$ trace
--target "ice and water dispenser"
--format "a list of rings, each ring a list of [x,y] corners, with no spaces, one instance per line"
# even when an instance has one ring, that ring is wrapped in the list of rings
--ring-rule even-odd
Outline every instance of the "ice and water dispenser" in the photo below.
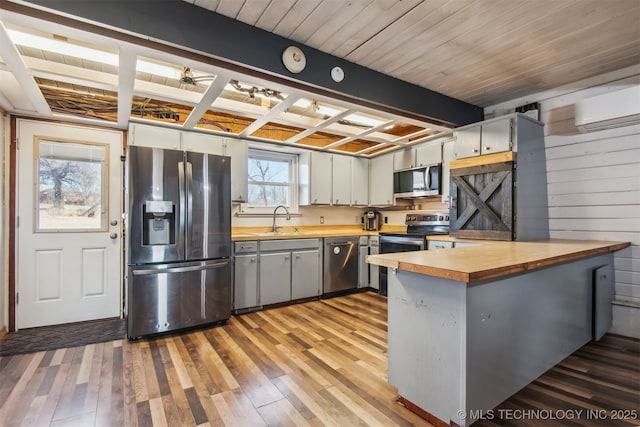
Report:
[[[175,236],[176,218],[175,207],[172,201],[147,201],[142,205],[143,223],[143,245],[164,245],[175,244]]]

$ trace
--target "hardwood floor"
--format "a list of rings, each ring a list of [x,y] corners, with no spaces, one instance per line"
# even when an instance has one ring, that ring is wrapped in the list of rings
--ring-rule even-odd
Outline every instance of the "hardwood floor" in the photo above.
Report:
[[[0,358],[0,425],[183,426],[209,425],[244,426],[275,425],[395,426],[430,425],[396,402],[396,390],[386,382],[386,299],[372,293],[362,293],[252,313],[234,317],[222,326],[136,342],[122,340],[79,347]],[[500,408],[539,408],[638,409],[640,396],[640,343],[636,340],[607,335],[601,342],[587,345],[503,404]],[[530,420],[494,420],[481,421],[486,425],[540,425]],[[578,425],[612,425],[581,419],[572,421]],[[621,425],[639,425],[636,420],[617,423]]]

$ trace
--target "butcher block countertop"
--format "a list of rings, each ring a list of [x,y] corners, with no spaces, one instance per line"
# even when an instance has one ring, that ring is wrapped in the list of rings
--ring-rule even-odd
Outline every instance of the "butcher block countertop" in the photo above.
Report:
[[[549,239],[529,242],[485,241],[473,241],[477,246],[448,249],[399,253],[367,256],[367,261],[372,264],[468,283],[510,275],[575,260],[602,253],[611,252],[626,248],[631,244],[627,242]]]
[[[288,239],[301,238],[317,238],[330,237],[353,236],[361,236],[378,235],[378,231],[364,231],[361,226],[347,225],[326,225],[322,226],[278,227],[278,232],[274,234],[270,231],[272,227],[234,227],[232,230],[232,241],[261,240]],[[399,226],[385,225],[380,231],[394,231],[405,230],[407,226]]]

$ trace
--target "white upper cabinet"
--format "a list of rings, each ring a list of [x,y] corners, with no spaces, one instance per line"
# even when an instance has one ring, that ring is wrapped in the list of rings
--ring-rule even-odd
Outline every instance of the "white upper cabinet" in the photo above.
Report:
[[[442,142],[439,140],[435,140],[420,145],[415,147],[415,161],[416,167],[422,166],[426,166],[441,163],[443,158],[442,153]]]
[[[351,157],[351,204],[355,206],[367,206],[369,202],[369,159],[357,157]]]
[[[369,190],[369,206],[386,206],[393,205],[393,183],[394,161],[394,157],[392,153],[375,157],[370,160]]]
[[[128,144],[134,146],[169,149],[176,150],[181,150],[181,131],[176,129],[172,129],[164,127],[138,124],[132,124],[130,127],[128,137]]]
[[[450,162],[455,159],[454,146],[454,139],[449,139],[442,144],[442,193],[443,202],[449,201],[450,185]]]
[[[223,155],[223,148],[225,139],[219,136],[194,132],[190,132],[158,126],[139,124],[131,124],[129,135],[129,145],[141,146],[155,148],[178,150],[219,155]]]
[[[416,153],[415,148],[407,148],[409,149],[400,150],[393,153],[393,170],[395,171],[413,168],[416,164]]]
[[[238,203],[247,203],[248,179],[248,171],[247,167],[248,161],[248,143],[244,140],[228,138],[224,145],[224,155],[231,157],[231,189],[232,201]]]
[[[181,132],[181,149],[186,151],[210,154],[219,155],[223,155],[224,138],[218,136],[189,132]]]
[[[491,120],[467,126],[454,130],[455,144],[455,158],[465,158],[513,150],[512,118],[508,117]]]
[[[309,203],[327,205],[331,204],[332,200],[332,188],[333,184],[332,175],[332,155],[328,153],[314,151],[310,154],[309,177]]]
[[[350,156],[333,154],[332,157],[332,205],[351,205],[351,176],[352,168]]]
[[[431,141],[409,148],[394,152],[393,157],[394,171],[403,170],[440,163],[442,162],[441,142],[439,141]]]

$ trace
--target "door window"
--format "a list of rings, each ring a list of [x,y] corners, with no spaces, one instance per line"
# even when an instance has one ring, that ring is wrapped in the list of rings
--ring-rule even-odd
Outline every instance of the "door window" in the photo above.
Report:
[[[93,143],[58,141],[36,137],[35,146],[37,165],[36,169],[38,190],[35,194],[36,211],[34,216],[36,232],[106,231],[107,227],[108,161],[108,145]]]

